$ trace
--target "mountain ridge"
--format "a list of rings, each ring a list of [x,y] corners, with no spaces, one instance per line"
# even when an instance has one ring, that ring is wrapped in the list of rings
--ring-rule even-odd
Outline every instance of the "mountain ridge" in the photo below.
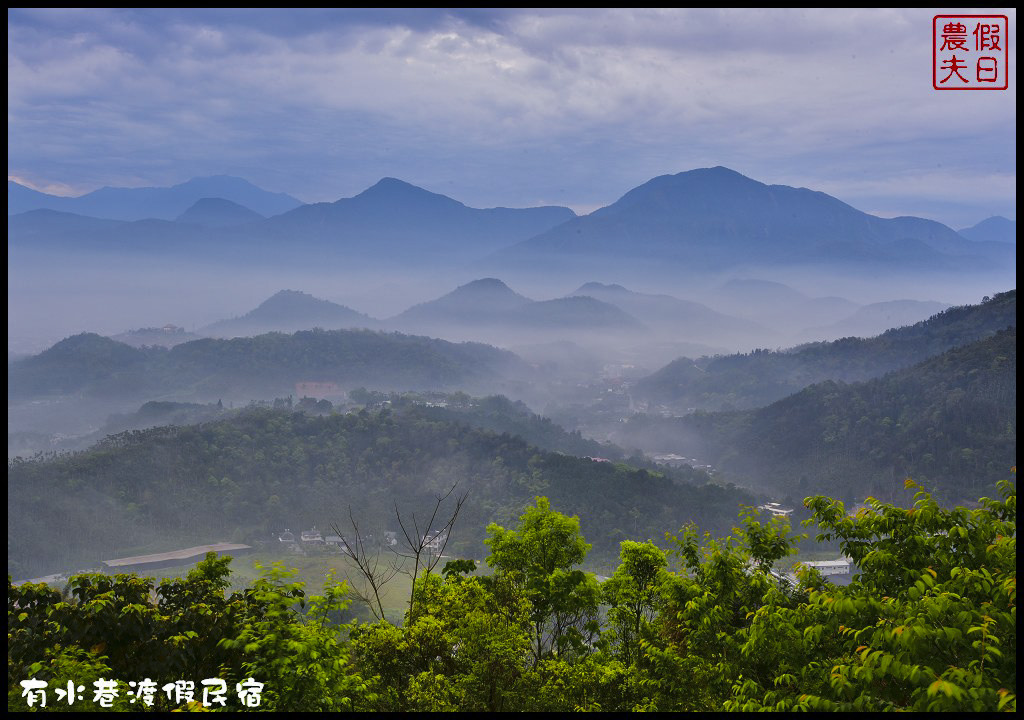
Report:
[[[799,494],[837,492],[846,499],[895,494],[903,485],[903,478],[910,476],[949,502],[959,502],[990,490],[1016,461],[1016,327],[1012,327],[871,380],[850,384],[831,381],[815,384],[763,408],[731,413],[700,413],[682,418],[674,424],[682,452],[697,453],[743,483],[757,485],[759,490]],[[974,461],[976,457],[987,458],[984,466]]]
[[[978,305],[951,307],[925,320],[907,327],[890,329],[876,337],[865,339],[849,337],[829,342],[810,343],[784,351],[757,350],[751,353],[704,358],[699,364],[688,358],[680,358],[639,381],[635,389],[636,396],[654,403],[665,403],[706,410],[747,409],[772,403],[809,385],[828,380],[848,382],[864,381],[919,362],[957,346],[983,339],[1009,326],[1016,327],[1016,289],[997,294]]]
[[[741,257],[744,262],[772,265],[846,262],[860,264],[914,264],[945,270],[975,266],[983,269],[1009,256],[1004,248],[968,240],[937,221],[911,217],[888,219],[875,217],[821,191],[762,183],[720,166],[658,176],[632,189],[615,202],[492,255],[494,261],[524,262],[532,260],[601,256],[611,259],[653,258],[704,270],[716,270],[731,266]]]
[[[536,301],[517,293],[502,281],[495,278],[482,278],[465,284],[438,298],[414,306],[386,321],[389,326],[399,329],[424,328],[429,331],[450,330],[465,332],[480,330],[499,333],[503,330],[520,332],[530,330],[545,332],[561,331],[570,333],[606,330],[616,330],[627,333],[645,329],[642,322],[616,306],[588,296],[575,296]]]
[[[18,214],[31,210],[46,209],[106,219],[129,221],[153,219],[174,220],[201,199],[212,197],[223,198],[265,216],[272,216],[302,205],[300,201],[284,193],[275,193],[264,190],[242,178],[227,175],[200,176],[169,187],[144,187],[130,188],[106,186],[77,197],[63,197],[32,191],[36,195],[29,195],[24,192],[25,187],[8,180],[8,215]]]
[[[471,388],[482,381],[499,382],[508,375],[528,373],[527,365],[513,353],[480,343],[454,343],[432,338],[364,330],[304,330],[290,334],[274,333],[229,339],[205,338],[165,348],[137,349],[90,332],[64,339],[40,354],[8,363],[9,398],[21,399],[73,394],[85,397],[208,399],[237,395],[251,398],[273,392],[288,394],[298,381],[334,382],[341,386],[395,389],[444,389]]]

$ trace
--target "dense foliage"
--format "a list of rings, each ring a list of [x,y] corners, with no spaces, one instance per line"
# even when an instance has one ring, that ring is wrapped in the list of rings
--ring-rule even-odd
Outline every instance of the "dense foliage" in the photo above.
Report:
[[[810,385],[828,380],[851,382],[867,380],[901,368],[905,368],[946,351],[990,336],[1001,330],[1016,326],[1016,290],[998,294],[979,305],[954,307],[909,327],[896,328],[870,339],[850,338],[812,344],[785,351],[756,350],[750,353],[706,358],[696,361],[681,357],[637,384],[636,395],[652,402],[709,410],[732,410],[758,407],[777,401]]]
[[[229,687],[249,676],[265,684],[262,707],[270,710],[491,711],[951,710],[970,711],[1016,710],[1016,491],[1013,482],[1002,481],[999,500],[982,498],[975,509],[943,509],[922,489],[909,509],[873,501],[855,516],[830,497],[811,497],[806,501],[821,535],[838,541],[860,570],[849,586],[833,586],[808,569],[792,581],[772,569],[798,542],[780,517],[763,524],[749,511],[728,539],[702,541],[691,525],[675,538],[668,553],[651,543],[622,542],[620,567],[604,582],[578,569],[589,549],[576,520],[553,510],[545,497],[528,507],[514,528],[488,527],[490,575],[468,574],[474,563],[450,562],[442,575],[420,574],[404,623],[333,623],[344,604],[343,588],[329,582],[323,597],[310,598],[278,568],[248,590],[225,597],[226,561],[210,557],[186,578],[159,585],[131,576],[80,576],[72,579],[68,598],[41,585],[9,586],[9,709],[27,708],[24,680],[47,681],[49,690],[107,679],[120,680],[116,708],[129,708],[128,680],[223,678]],[[170,693],[157,695],[154,710],[175,706]],[[233,696],[226,709],[239,708]]]
[[[352,708],[350,694],[359,689],[359,681],[346,672],[349,653],[336,625],[338,613],[348,604],[344,586],[329,579],[323,596],[306,597],[301,583],[291,582],[291,574],[282,568],[270,568],[252,587],[226,597],[229,558],[218,559],[213,553],[184,579],[154,581],[132,575],[81,575],[73,577],[64,595],[41,584],[8,585],[8,660],[9,710],[29,710],[28,697],[21,692],[20,681],[31,678],[49,682],[48,709],[61,708],[54,689],[82,685],[77,709],[88,709],[97,679],[120,679],[120,691],[108,707],[122,711],[171,710],[185,704],[183,694],[162,691],[165,683],[193,682],[193,706],[202,703],[204,679],[221,679],[229,690],[223,707],[238,709],[234,687],[251,676],[265,685],[260,707],[271,710],[339,710]],[[139,687],[145,679],[158,681],[147,705]]]

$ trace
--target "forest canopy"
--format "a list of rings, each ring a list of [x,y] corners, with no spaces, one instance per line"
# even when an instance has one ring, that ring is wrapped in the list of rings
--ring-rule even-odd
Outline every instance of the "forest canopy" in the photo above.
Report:
[[[980,498],[975,508],[944,508],[908,478],[907,487],[917,491],[913,506],[905,509],[873,500],[854,515],[832,498],[817,496],[805,500],[820,537],[837,541],[859,570],[849,585],[836,587],[806,566],[792,578],[776,570],[800,540],[782,517],[764,521],[748,509],[730,536],[713,540],[687,525],[663,547],[625,540],[614,576],[601,580],[579,568],[589,549],[576,518],[563,515],[538,496],[510,530],[493,523],[487,530],[489,572],[474,574],[471,563],[451,562],[443,572],[418,575],[403,624],[338,622],[347,601],[344,585],[328,580],[323,595],[309,597],[282,567],[269,568],[251,587],[227,596],[227,559],[210,556],[185,578],[155,583],[132,575],[74,577],[63,594],[44,585],[9,585],[9,710],[58,709],[77,683],[87,708],[94,686],[112,709],[173,709],[189,702],[172,681],[217,681],[226,709],[240,709],[243,689],[259,685],[260,708],[283,711],[578,711],[861,710],[1016,711],[1016,481],[1001,481],[999,499]],[[146,680],[158,687],[146,698],[134,690]],[[190,705],[198,710],[208,698],[197,691]]]

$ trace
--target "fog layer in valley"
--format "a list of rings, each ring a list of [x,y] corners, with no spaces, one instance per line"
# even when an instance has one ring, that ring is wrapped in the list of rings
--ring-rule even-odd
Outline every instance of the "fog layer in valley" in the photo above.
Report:
[[[480,431],[531,437],[513,461],[524,478],[541,452],[581,455],[593,464],[625,460],[671,476],[670,467],[686,467],[687,481],[715,482],[732,492],[770,492],[789,503],[800,493],[846,487],[849,495],[896,492],[890,480],[908,468],[934,478],[948,499],[971,494],[950,478],[972,457],[988,458],[972,476],[987,484],[1015,440],[1015,384],[1008,381],[1016,310],[1015,244],[1007,240],[1005,223],[980,224],[964,235],[928,219],[876,219],[823,194],[758,183],[721,167],[655,178],[587,217],[563,208],[477,209],[391,178],[337,203],[247,208],[241,196],[181,201],[158,217],[131,213],[129,192],[118,216],[92,217],[70,202],[9,215],[9,457],[101,447],[115,455],[157,453],[158,435],[117,435],[140,428],[201,426],[223,453],[262,452],[233,447],[276,423],[293,423],[289,432],[343,432],[346,442],[361,443],[359,422],[328,419],[377,411],[371,445],[387,456],[393,437],[425,432],[431,422],[467,423]],[[483,435],[426,446],[436,477],[461,455],[452,450],[465,440],[492,463],[513,447]],[[813,455],[775,458],[771,426],[814,427]],[[189,477],[209,473],[229,497],[243,479],[198,460]],[[952,440],[969,415],[993,432]],[[268,498],[259,510],[264,523],[291,523]],[[867,409],[887,394],[907,400],[877,417]],[[167,429],[169,439],[188,457],[196,437]],[[916,429],[902,416],[912,409],[934,419],[934,427]],[[947,418],[933,395],[963,400]],[[312,464],[306,483],[328,482],[323,466]],[[393,428],[386,413],[401,408],[397,416],[419,430]],[[840,419],[839,409],[864,405],[860,416]],[[138,543],[160,543],[161,532],[139,535]],[[501,470],[489,469],[495,488],[505,486]],[[587,475],[575,466],[551,477]],[[26,478],[51,466],[30,463]],[[959,445],[957,457],[943,455],[950,442]],[[70,468],[92,456],[61,459]],[[231,528],[243,541],[254,528]],[[465,467],[457,479],[474,482]],[[843,452],[828,452],[842,438]]]

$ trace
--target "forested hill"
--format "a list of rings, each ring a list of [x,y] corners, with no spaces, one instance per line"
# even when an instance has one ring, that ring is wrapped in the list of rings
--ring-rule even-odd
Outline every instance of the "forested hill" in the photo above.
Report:
[[[435,496],[458,482],[458,491],[470,493],[454,535],[457,552],[481,558],[483,531],[489,522],[511,523],[537,494],[547,496],[567,513],[578,515],[598,557],[615,555],[623,538],[661,538],[666,528],[677,528],[690,521],[716,533],[728,533],[740,504],[754,502],[751,494],[710,484],[703,473],[686,469],[677,472],[694,480],[693,485],[639,468],[542,451],[519,438],[470,428],[463,424],[383,412],[314,417],[292,412],[254,409],[224,420],[197,426],[156,428],[113,436],[89,451],[49,460],[13,461],[9,466],[9,571],[16,576],[33,576],[108,558],[226,539],[249,542],[272,538],[280,530],[344,523],[350,505],[366,527],[394,529],[394,503],[408,511],[432,507]]]
[[[902,493],[903,481],[909,475],[947,502],[958,502],[995,492],[995,485],[1016,463],[1016,328],[950,351],[912,367],[863,383],[848,385],[828,380],[762,409],[730,413],[696,413],[672,422],[632,421],[622,441],[672,437],[674,449],[702,456],[736,481],[801,498],[810,494],[831,493],[848,500],[861,501],[867,494],[888,499]]]
[[[540,448],[560,452],[571,455],[596,457],[615,460],[627,460],[627,451],[614,445],[583,437],[579,431],[568,431],[548,418],[534,414],[524,402],[511,400],[503,396],[491,396],[477,399],[449,396],[450,400],[445,407],[412,402],[405,398],[399,397],[392,401],[392,408],[401,412],[410,412],[426,418],[465,423],[474,427],[502,434],[515,435]],[[629,462],[636,463],[637,458],[629,458]]]
[[[954,347],[965,345],[1016,325],[1016,289],[995,295],[978,305],[952,307],[912,326],[892,329],[872,339],[850,338],[806,345],[786,351],[757,350],[751,353],[693,360],[683,357],[638,382],[634,392],[637,398],[689,408],[713,410],[744,409],[763,406],[792,394],[812,384],[829,380],[851,382],[868,380],[894,370],[907,367]]]
[[[228,340],[204,339],[181,344],[168,350],[159,348],[139,350],[93,334],[83,334],[63,340],[41,354],[9,364],[9,397],[19,398],[70,393],[118,397],[176,393],[186,397],[207,398],[234,393],[246,397],[291,393],[297,381],[334,382],[344,388],[360,385],[393,389],[420,389],[471,388],[477,382],[492,382],[510,373],[527,372],[526,364],[512,353],[477,343],[453,343],[424,337],[351,330],[311,330],[288,335],[277,333]]]
[[[200,335],[223,338],[257,335],[272,332],[283,332],[288,333],[315,328],[334,329],[357,328],[375,328],[379,326],[378,321],[349,307],[314,297],[304,292],[283,289],[243,316],[219,321],[205,327],[198,331]]]

